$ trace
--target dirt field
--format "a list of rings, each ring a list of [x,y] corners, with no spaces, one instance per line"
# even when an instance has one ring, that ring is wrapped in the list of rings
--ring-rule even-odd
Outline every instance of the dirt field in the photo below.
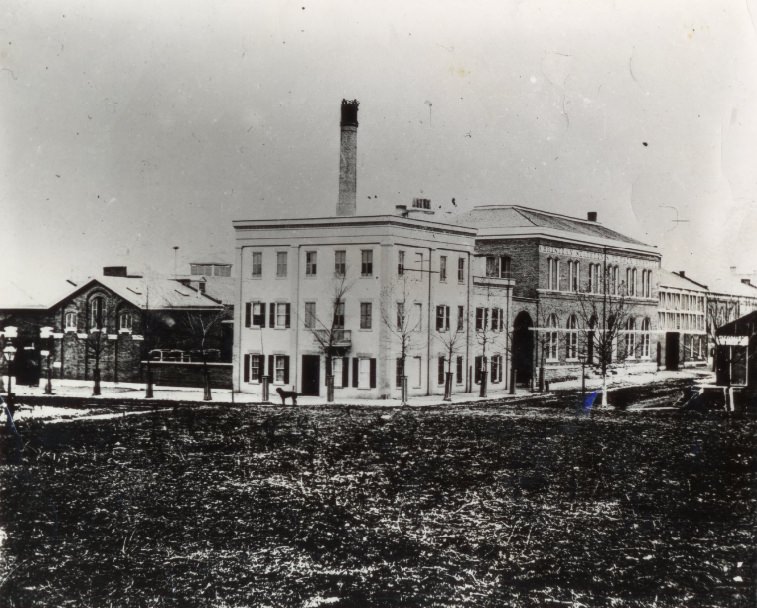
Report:
[[[19,425],[20,438],[7,432],[2,436],[0,595],[3,606],[299,606],[634,606],[638,607],[755,606],[755,420],[661,412],[611,412],[588,415],[553,410],[487,406],[410,411],[356,408],[284,410],[229,408],[167,412],[97,421],[80,420],[58,424],[30,421]]]

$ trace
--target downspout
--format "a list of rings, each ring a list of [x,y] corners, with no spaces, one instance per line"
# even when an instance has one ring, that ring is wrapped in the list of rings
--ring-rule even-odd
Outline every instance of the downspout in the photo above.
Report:
[[[298,361],[300,360],[299,351],[300,344],[299,339],[299,321],[300,317],[299,312],[300,271],[301,253],[302,243],[297,246],[296,267],[295,304],[295,313],[292,317],[295,324],[295,344],[293,361],[290,362],[290,368],[293,372],[290,381],[294,379],[293,385],[296,391],[298,385],[297,380],[299,377]]]
[[[250,246],[241,246],[239,249],[239,301],[235,315],[238,321],[235,325],[235,333],[238,337],[237,344],[238,344],[237,361],[238,362],[236,384],[238,392],[241,392],[241,385],[243,376],[243,372],[242,368],[244,364],[244,358],[242,354],[242,348],[243,310],[243,280],[244,274],[243,270],[244,250]]]
[[[432,247],[427,248],[429,252],[428,271],[428,294],[427,317],[427,387],[426,396],[430,395],[430,372],[431,350],[431,270],[431,265]]]
[[[466,348],[465,367],[464,369],[466,393],[471,391],[469,368],[470,364],[469,356],[470,354],[470,310],[472,283],[472,273],[471,254],[469,250],[468,254],[467,273],[467,296],[465,316],[466,334]]]
[[[512,285],[508,285],[506,292],[506,331],[507,333],[505,337],[506,341],[505,356],[505,364],[503,372],[505,379],[505,390],[509,390],[509,384],[511,380],[511,376],[509,366],[510,358],[509,360],[510,351],[512,347],[512,329],[509,308],[510,308],[511,290]]]

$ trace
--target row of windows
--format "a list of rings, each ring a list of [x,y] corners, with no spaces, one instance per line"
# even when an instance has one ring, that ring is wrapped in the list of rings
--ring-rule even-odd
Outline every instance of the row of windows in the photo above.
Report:
[[[361,260],[360,264],[361,276],[368,277],[373,276],[373,249],[361,250]],[[314,277],[318,275],[318,251],[305,251],[305,276]],[[276,251],[276,257],[275,274],[276,278],[286,278],[288,271],[288,251]],[[344,277],[347,271],[346,250],[335,250],[334,255],[334,264],[333,271],[335,276]],[[252,278],[263,278],[263,251],[252,251],[252,257],[251,274]]]
[[[89,329],[104,329],[105,309],[104,298],[100,297],[96,297],[90,302],[89,325]],[[66,332],[78,329],[79,315],[77,311],[66,311],[64,317],[64,323]],[[121,312],[118,317],[117,330],[131,331],[133,326],[133,315],[129,312]]]
[[[704,296],[697,296],[686,294],[664,292],[659,293],[660,308],[667,310],[679,310],[692,311],[704,313],[705,309],[705,300]]]
[[[658,312],[659,329],[666,329],[695,330],[705,330],[705,319],[704,315],[693,313],[682,313]]]
[[[350,386],[350,376],[353,388],[376,388],[376,358],[354,357],[350,366],[350,357],[337,357],[331,359],[332,374],[334,378],[334,388],[342,388]],[[275,384],[286,385],[290,383],[290,357],[286,355],[276,355],[246,354],[244,366],[244,382],[260,384],[265,375]]]
[[[606,276],[603,281],[603,264],[589,263],[588,268],[586,288],[587,293],[603,293],[605,289],[609,295],[624,295],[650,298],[652,293],[652,270],[644,269],[640,273],[641,280],[639,284],[639,274],[637,268],[627,268],[625,282],[621,281],[620,269],[617,265],[606,267]],[[567,286],[563,285],[561,271],[561,263],[559,259],[550,257],[547,261],[547,289],[554,291],[562,291],[577,292],[581,291],[581,266],[579,261],[571,260],[567,261]]]
[[[633,359],[637,354],[642,357],[650,357],[650,341],[651,323],[648,318],[642,319],[640,331],[637,330],[635,318],[628,318],[623,331],[623,342],[619,344],[618,355]],[[581,346],[580,354],[584,355],[589,354],[593,351],[595,338],[594,330],[584,331],[579,330],[577,315],[570,315],[566,322],[564,333],[565,358],[569,360],[579,359],[579,335],[584,335]],[[556,331],[559,326],[556,314],[551,314],[547,319],[544,345],[547,361],[557,361],[559,357],[559,336],[560,332]]]

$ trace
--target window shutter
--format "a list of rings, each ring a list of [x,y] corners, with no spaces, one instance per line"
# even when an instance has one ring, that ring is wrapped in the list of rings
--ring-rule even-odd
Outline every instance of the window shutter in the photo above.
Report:
[[[356,388],[358,387],[359,364],[359,358],[353,358],[353,371],[352,386]]]
[[[481,381],[481,370],[482,356],[476,356],[474,366],[474,382],[479,385]]]
[[[269,327],[274,328],[276,325],[276,307],[275,303],[270,303],[269,318]]]
[[[284,365],[284,384],[289,384],[289,358],[290,357],[287,356],[283,357]]]
[[[495,373],[496,369],[496,356],[492,356],[490,362],[490,378],[492,383],[495,383],[497,381]]]
[[[342,357],[342,387],[349,387],[349,357]]]
[[[403,374],[402,358],[398,358],[396,361],[396,387],[401,389],[401,378]]]
[[[260,326],[265,329],[266,323],[266,304],[261,302],[260,307],[261,305],[260,311],[261,309],[261,319]]]
[[[438,384],[444,384],[445,378],[445,357],[441,356],[438,359],[438,379],[437,377]]]
[[[245,327],[249,328],[251,325],[251,321],[252,305],[249,301],[245,305]]]
[[[286,328],[290,328],[290,318],[291,306],[288,302],[286,305],[285,303],[285,326]]]
[[[370,362],[370,388],[376,388],[376,359],[371,357]]]
[[[268,355],[268,368],[267,373],[270,383],[274,381],[275,374],[274,365],[274,356],[272,355]]]
[[[250,379],[250,355],[245,353],[244,358],[244,382],[248,383]]]

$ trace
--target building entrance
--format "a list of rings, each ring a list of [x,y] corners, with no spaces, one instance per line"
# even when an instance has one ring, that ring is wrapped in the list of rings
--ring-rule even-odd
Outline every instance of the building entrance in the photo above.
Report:
[[[675,371],[679,369],[680,337],[680,333],[676,332],[666,332],[665,349],[665,362],[666,370]]]
[[[302,372],[301,393],[304,395],[311,395],[318,396],[320,387],[320,356],[316,355],[302,355]]]
[[[513,368],[516,375],[516,384],[523,386],[530,386],[533,376],[533,363],[534,341],[533,322],[528,312],[522,311],[515,318],[513,327],[512,348]]]

